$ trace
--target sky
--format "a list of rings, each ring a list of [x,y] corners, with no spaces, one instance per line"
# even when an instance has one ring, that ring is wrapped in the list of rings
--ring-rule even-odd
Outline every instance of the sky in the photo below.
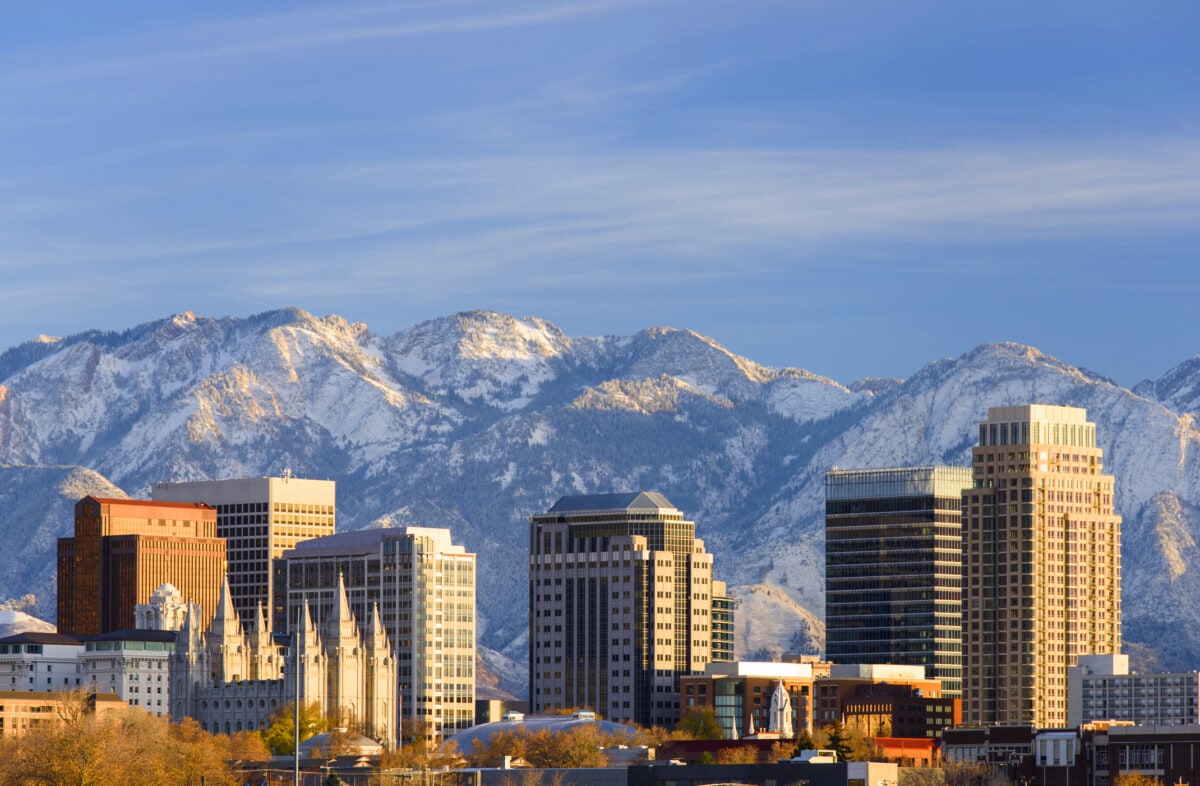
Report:
[[[206,316],[244,316],[291,305],[364,323],[381,336],[466,309],[543,317],[571,336],[628,334],[659,324],[695,330],[762,364],[804,368],[846,383],[867,376],[908,377],[926,363],[993,341],[1019,341],[1132,387],[1200,352],[1200,4],[1193,2],[880,2],[783,0],[445,0],[395,3],[191,2],[24,3],[5,0],[0,34],[0,349],[45,335],[126,328],[188,310]]]

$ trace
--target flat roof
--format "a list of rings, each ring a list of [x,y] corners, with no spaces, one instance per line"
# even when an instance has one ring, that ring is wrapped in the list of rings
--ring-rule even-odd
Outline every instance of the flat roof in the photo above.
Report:
[[[632,492],[563,496],[547,513],[563,513],[608,510],[655,510],[666,509],[679,510],[665,496],[657,492]]]

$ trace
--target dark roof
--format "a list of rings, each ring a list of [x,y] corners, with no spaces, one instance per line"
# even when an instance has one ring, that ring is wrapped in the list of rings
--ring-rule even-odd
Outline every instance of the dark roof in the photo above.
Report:
[[[548,512],[553,513],[564,513],[603,510],[626,510],[639,509],[643,510],[676,509],[674,505],[659,492],[632,492],[567,496],[561,498]]]
[[[30,644],[53,645],[68,645],[83,646],[83,641],[79,638],[64,634],[27,631],[0,638],[0,644]]]
[[[169,631],[142,629],[122,629],[104,634],[81,637],[84,641],[135,641],[173,643],[176,639],[176,631]]]

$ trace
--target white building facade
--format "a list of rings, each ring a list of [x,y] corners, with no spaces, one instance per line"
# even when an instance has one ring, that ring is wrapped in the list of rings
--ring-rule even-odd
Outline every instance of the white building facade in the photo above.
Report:
[[[302,542],[275,561],[274,630],[293,629],[301,608],[307,605],[317,621],[327,618],[336,600],[339,581],[344,588],[349,606],[360,618],[376,607],[396,653],[398,688],[404,719],[424,723],[428,738],[447,736],[475,724],[475,607],[476,555],[453,543],[448,528],[405,527],[372,529],[343,533]]]

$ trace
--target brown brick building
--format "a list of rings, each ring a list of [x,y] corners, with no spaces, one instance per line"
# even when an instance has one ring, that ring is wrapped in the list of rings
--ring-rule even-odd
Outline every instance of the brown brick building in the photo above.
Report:
[[[216,509],[201,503],[181,503],[87,497],[75,505],[75,536],[58,540],[58,632],[73,635],[97,635],[135,626],[134,605],[148,602],[154,591],[166,581],[174,585],[186,599],[199,604],[207,617],[214,612],[226,564],[226,542],[216,536]]]

